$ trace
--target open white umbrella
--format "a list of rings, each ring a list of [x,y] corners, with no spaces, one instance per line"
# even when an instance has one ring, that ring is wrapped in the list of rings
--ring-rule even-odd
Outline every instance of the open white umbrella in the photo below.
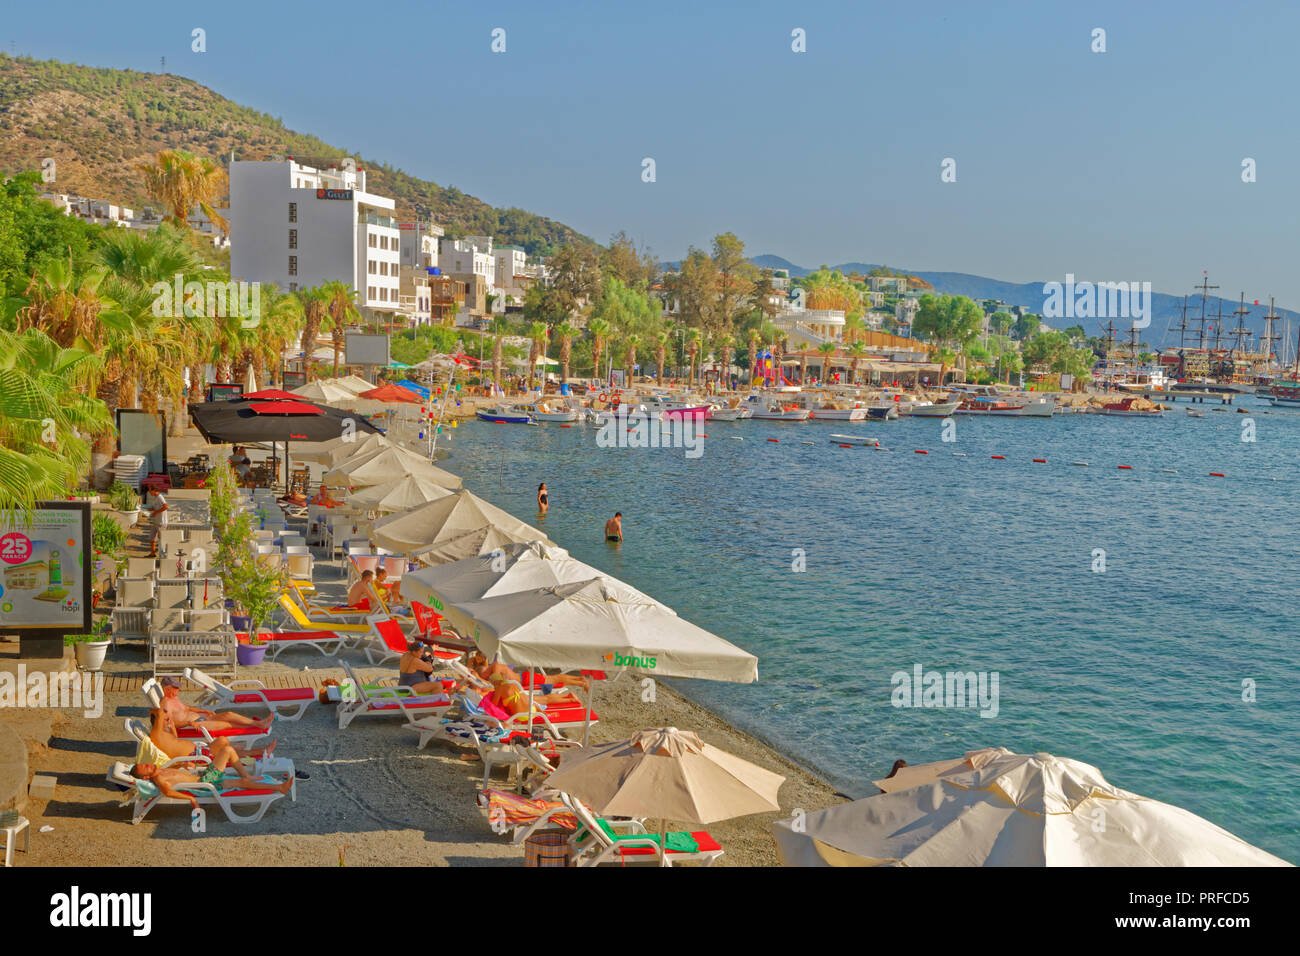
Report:
[[[611,577],[607,577],[594,567],[571,557],[566,549],[534,541],[507,545],[496,553],[487,553],[424,568],[406,575],[402,583],[404,596],[433,607],[445,616],[458,631],[471,632],[475,621],[460,610],[459,604],[515,593],[605,577],[617,599],[625,603],[657,603],[648,595]]]
[[[355,508],[368,511],[393,512],[405,511],[431,501],[437,500],[453,493],[450,488],[420,476],[408,474],[387,483],[367,487],[348,496],[347,504]]]
[[[396,444],[392,439],[381,434],[371,432],[332,439],[328,442],[318,443],[308,452],[300,454],[298,458],[314,461],[330,468],[351,458],[372,454],[383,448]]]
[[[632,668],[657,676],[698,678],[747,683],[757,680],[757,657],[686,620],[656,601],[626,602],[620,599],[626,586],[603,576],[584,582],[569,583],[458,604],[457,609],[474,623],[464,634],[472,638],[489,658],[497,654],[513,665],[567,671],[585,669],[618,670]]]
[[[371,536],[378,545],[397,552],[420,556],[462,539],[489,551],[517,541],[539,541],[551,544],[543,533],[521,521],[502,509],[467,491],[462,490],[401,514],[392,515],[374,523]],[[455,556],[459,559],[481,551],[467,551]]]
[[[324,477],[325,482],[357,488],[386,483],[404,475],[413,475],[450,488],[459,488],[462,482],[460,478],[432,464],[427,458],[391,444],[368,454],[353,456],[330,468]]]
[[[750,814],[779,811],[778,791],[786,778],[702,741],[696,734],[671,728],[645,729],[624,741],[567,751],[559,768],[547,778],[547,785],[577,798],[600,815],[661,819],[660,847],[663,843],[667,820],[703,825]]]
[[[930,781],[773,824],[782,861],[789,866],[1272,866],[1288,864],[1189,811],[1111,786],[1094,766],[1049,754],[1026,755],[997,750],[970,752],[959,767],[947,762],[929,765]]]

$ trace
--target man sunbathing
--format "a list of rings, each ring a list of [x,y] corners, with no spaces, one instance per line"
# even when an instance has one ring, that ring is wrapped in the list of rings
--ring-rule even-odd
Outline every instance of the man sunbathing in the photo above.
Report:
[[[156,708],[151,711],[152,723],[150,737],[155,746],[170,758],[188,757],[197,755],[208,756],[214,761],[225,756],[225,750],[233,751],[234,761],[244,757],[257,758],[272,756],[276,745],[274,739],[266,747],[245,749],[233,744],[226,737],[216,737],[210,744],[201,746],[193,741],[178,738],[172,718],[161,709]]]
[[[273,791],[283,794],[289,793],[295,782],[291,775],[282,784],[271,784],[251,776],[231,753],[227,753],[220,759],[214,758],[213,762],[197,774],[173,767],[163,768],[147,763],[133,765],[130,772],[134,778],[152,782],[164,796],[188,800],[194,809],[199,809],[199,801],[193,793],[175,789],[186,784],[209,783],[219,791],[244,788]],[[234,778],[227,778],[224,771],[227,765],[231,766],[238,776]]]
[[[359,579],[350,587],[347,597],[347,606],[363,610],[370,610],[371,606],[370,593],[371,582],[374,576],[374,572],[368,569],[363,571]]]
[[[265,731],[275,722],[275,713],[257,720],[229,711],[218,713],[204,708],[190,707],[180,700],[178,687],[174,684],[169,683],[163,685],[163,698],[161,706],[170,718],[175,729],[185,729],[200,723],[209,731],[225,730],[236,727],[253,728]]]
[[[496,674],[504,675],[505,679],[523,684],[520,675],[501,661],[488,662],[482,651],[473,651],[468,660],[468,667],[482,679],[494,682],[491,675]],[[586,689],[591,685],[585,676],[560,674],[549,677],[539,669],[532,670],[534,677],[534,687],[549,695],[551,687],[577,686]]]

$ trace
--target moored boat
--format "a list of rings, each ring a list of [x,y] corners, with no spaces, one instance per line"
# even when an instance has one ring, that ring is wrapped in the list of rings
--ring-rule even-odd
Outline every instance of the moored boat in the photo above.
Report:
[[[529,415],[511,406],[498,405],[476,411],[476,417],[480,420],[495,423],[524,424],[532,424],[533,420]]]

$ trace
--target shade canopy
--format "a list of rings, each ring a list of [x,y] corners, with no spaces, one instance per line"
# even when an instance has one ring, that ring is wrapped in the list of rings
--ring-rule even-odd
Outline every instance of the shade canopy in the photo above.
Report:
[[[373,401],[388,403],[418,404],[423,401],[422,397],[409,390],[398,385],[390,383],[361,392],[358,397]]]
[[[407,574],[402,581],[403,596],[435,608],[445,615],[459,631],[471,631],[474,621],[459,609],[460,604],[518,592],[589,580],[603,576],[599,570],[570,556],[565,549],[540,542],[506,544],[498,553],[481,554],[425,568]],[[653,598],[613,578],[605,577],[618,599],[626,603],[656,603]]]
[[[349,402],[356,397],[356,391],[345,387],[335,380],[323,379],[317,379],[291,390],[294,395],[302,399],[329,404],[341,404]]]
[[[625,602],[618,583],[602,577],[582,582],[570,583],[457,604],[457,609],[474,623],[461,633],[473,638],[487,656],[499,655],[513,665],[564,670],[591,669],[616,670],[634,668],[656,676],[696,678],[745,683],[757,680],[757,657],[687,621],[658,602]]]
[[[405,475],[417,476],[449,488],[458,488],[461,484],[460,478],[434,465],[425,457],[395,445],[389,445],[367,453],[351,456],[328,470],[324,477],[326,483],[357,488],[387,483]]]
[[[401,380],[397,385],[408,390],[419,396],[426,401],[429,397],[431,392],[428,388],[410,380]]]
[[[623,741],[566,751],[560,768],[547,777],[547,786],[577,797],[602,816],[651,817],[703,825],[750,814],[779,811],[778,790],[786,778],[702,741],[696,734],[671,728],[646,729]]]
[[[241,401],[218,401],[190,405],[189,410],[196,427],[209,443],[218,444],[253,442],[319,442],[337,438],[345,434],[377,433],[378,429],[362,416],[353,412],[322,405],[299,403],[311,411],[285,414],[282,410],[259,413],[256,406],[281,404]]]
[[[489,550],[518,541],[539,541],[552,544],[543,534],[502,509],[467,491],[463,490],[404,513],[393,515],[375,522],[372,528],[371,538],[381,546],[397,552],[421,556],[464,540],[456,559],[483,552],[463,549],[472,545]]]
[[[301,454],[300,459],[315,461],[330,468],[350,458],[371,454],[383,448],[398,444],[394,439],[382,434],[369,433],[361,436],[345,436],[322,444]]]
[[[416,475],[405,475],[395,480],[368,487],[353,493],[347,499],[347,504],[359,509],[386,512],[405,511],[431,501],[437,500],[453,493],[450,488]]]
[[[780,854],[786,866],[1273,866],[1289,864],[1187,810],[1111,786],[1093,765],[1044,753],[1028,755],[996,750],[967,753],[965,768],[930,764],[931,781],[808,814],[795,824],[785,819],[772,825]]]

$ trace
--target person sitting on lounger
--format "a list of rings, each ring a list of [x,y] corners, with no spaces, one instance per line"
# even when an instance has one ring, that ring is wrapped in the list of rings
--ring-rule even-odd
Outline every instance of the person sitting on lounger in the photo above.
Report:
[[[376,570],[374,576],[374,583],[385,603],[392,605],[400,605],[405,603],[400,591],[400,581],[389,581],[386,567],[380,566]]]
[[[233,751],[233,761],[246,757],[258,758],[272,756],[276,744],[274,740],[266,747],[245,749],[233,744],[226,737],[217,737],[209,744],[201,747],[192,740],[185,740],[177,737],[175,726],[170,716],[159,707],[151,710],[152,724],[150,738],[154,745],[170,758],[187,757],[201,755],[210,757],[214,762],[226,756],[226,750]]]
[[[360,610],[371,610],[370,590],[371,584],[375,572],[368,570],[363,571],[359,580],[352,585],[348,592],[347,599],[347,605]]]
[[[236,727],[253,728],[264,731],[268,729],[275,720],[274,713],[263,719],[254,719],[229,711],[218,713],[203,708],[191,707],[180,700],[178,687],[174,684],[168,683],[163,686],[162,708],[170,718],[176,730],[188,728],[201,723],[208,731],[224,730]]]
[[[220,759],[214,758],[212,763],[197,774],[173,767],[163,769],[154,764],[138,763],[132,766],[130,773],[134,778],[152,782],[164,796],[188,800],[194,809],[199,809],[199,801],[193,793],[176,789],[180,786],[202,782],[212,784],[218,791],[245,788],[274,791],[283,794],[289,793],[295,782],[292,775],[281,784],[271,784],[250,776],[232,752],[224,752]],[[237,777],[227,778],[224,771],[228,766],[235,770]]]
[[[408,648],[399,661],[399,686],[410,687],[416,695],[443,693],[443,686],[438,682],[427,679],[434,669],[431,654],[425,645],[419,642],[408,644]]]
[[[530,695],[518,681],[509,680],[500,674],[493,674],[494,689],[488,700],[511,716],[529,713]],[[533,693],[531,697],[533,713],[541,713],[546,711],[550,705],[572,705],[576,699],[568,690],[556,693]]]
[[[330,493],[328,486],[323,483],[319,487],[318,491],[315,497],[311,500],[311,504],[330,508],[342,505],[343,502],[334,499]]]

